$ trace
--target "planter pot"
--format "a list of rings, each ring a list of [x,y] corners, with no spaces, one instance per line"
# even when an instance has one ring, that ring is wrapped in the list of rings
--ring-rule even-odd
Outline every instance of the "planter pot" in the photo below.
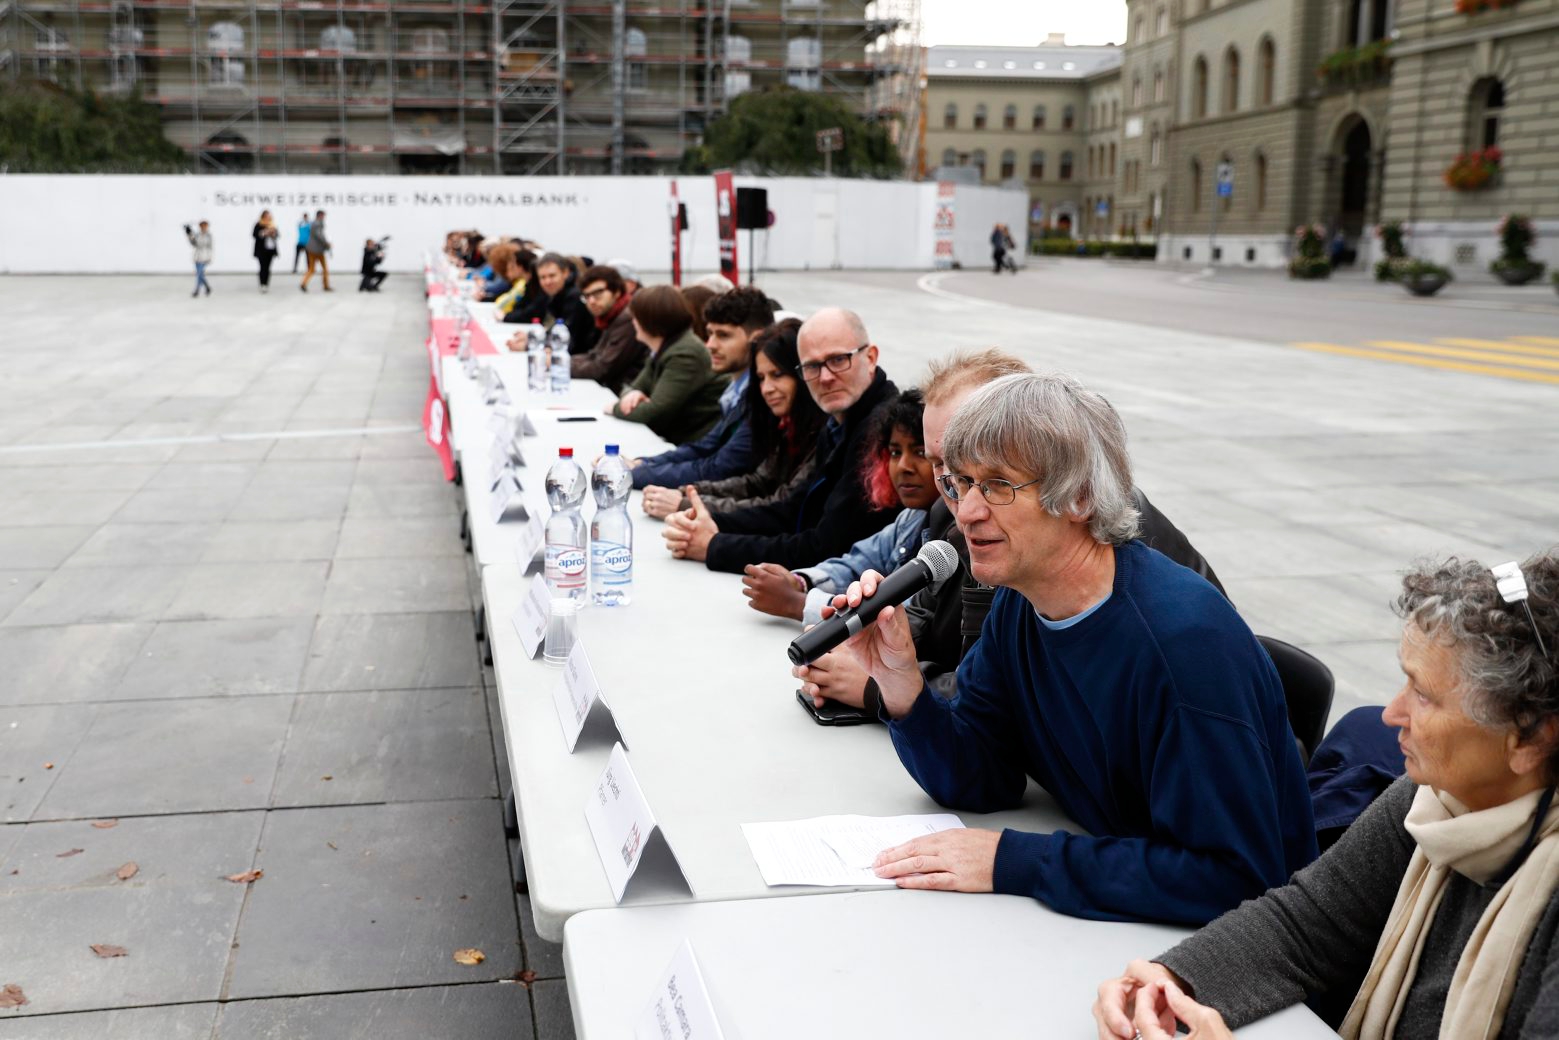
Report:
[[[1506,265],[1494,267],[1493,272],[1504,284],[1511,286],[1521,286],[1527,284],[1541,275],[1544,269],[1544,265],[1536,263],[1530,263],[1523,265]]]
[[[1399,279],[1404,286],[1413,296],[1426,297],[1433,296],[1448,283],[1448,279],[1441,275],[1421,275]]]

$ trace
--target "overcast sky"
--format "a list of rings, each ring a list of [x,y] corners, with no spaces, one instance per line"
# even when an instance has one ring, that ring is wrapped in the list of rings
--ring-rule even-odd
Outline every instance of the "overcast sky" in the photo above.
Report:
[[[922,40],[925,45],[955,44],[966,45],[1039,45],[1051,33],[1066,33],[1068,44],[1122,43],[1126,32],[1126,4],[1121,0],[922,0]]]

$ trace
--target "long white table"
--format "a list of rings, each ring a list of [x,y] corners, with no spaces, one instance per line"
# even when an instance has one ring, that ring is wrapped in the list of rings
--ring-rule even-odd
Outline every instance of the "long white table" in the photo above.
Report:
[[[730,1040],[856,1040],[861,1037],[1095,1040],[1090,1009],[1098,983],[1122,970],[1130,959],[1160,954],[1187,932],[1163,926],[1086,921],[1058,915],[1031,899],[1009,896],[895,891],[821,894],[792,899],[704,903],[585,912],[568,920],[564,959],[577,1035],[583,1040],[628,1037],[682,941],[690,939],[722,1030]],[[1318,1040],[1336,1037],[1308,1008],[1296,1006],[1239,1031],[1242,1040]]]

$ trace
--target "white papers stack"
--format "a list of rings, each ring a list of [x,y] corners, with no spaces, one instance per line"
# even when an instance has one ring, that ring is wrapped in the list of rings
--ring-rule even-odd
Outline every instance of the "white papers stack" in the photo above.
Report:
[[[743,824],[742,830],[766,884],[834,887],[893,886],[894,880],[878,878],[871,868],[878,853],[921,836],[965,826],[955,814],[933,814],[888,817],[841,815],[786,822]]]

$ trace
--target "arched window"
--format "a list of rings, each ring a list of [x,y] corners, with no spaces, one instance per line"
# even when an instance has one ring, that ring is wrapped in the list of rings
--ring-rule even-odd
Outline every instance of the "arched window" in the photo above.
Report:
[[[1046,106],[1042,105],[1036,105],[1033,111],[1032,118],[1032,130],[1044,130],[1046,125]]]
[[[1108,172],[1111,177],[1115,176],[1117,169],[1117,146],[1114,142],[1109,145],[1109,153]]]
[[[978,170],[978,178],[983,181],[985,177],[987,162],[986,152],[982,149],[977,149],[971,153],[970,164]]]
[[[957,104],[949,102],[945,107],[944,112],[943,123],[944,129],[957,129],[958,109]]]
[[[626,30],[625,37],[624,54],[629,59],[627,65],[627,89],[635,92],[648,90],[648,66],[644,61],[635,59],[643,59],[647,54],[647,35],[642,29],[631,27]]]
[[[228,21],[220,21],[211,25],[206,34],[206,46],[210,53],[208,82],[214,85],[239,86],[245,82],[245,63],[234,55],[242,54],[245,48],[245,31],[239,24]]]
[[[1263,106],[1269,106],[1274,103],[1276,95],[1276,54],[1275,43],[1269,36],[1262,40],[1259,50],[1258,88],[1257,103]]]
[[[1157,168],[1162,162],[1162,135],[1158,125],[1154,124],[1151,131],[1150,142],[1150,165]]]
[[[1240,85],[1241,63],[1239,52],[1232,46],[1226,52],[1224,62],[1223,111],[1228,114],[1238,111],[1240,103]]]
[[[944,167],[952,167],[957,165],[958,159],[956,150],[952,148],[946,148],[942,154],[941,165]]]
[[[1135,42],[1141,42],[1144,35],[1144,19],[1140,14],[1134,19],[1131,39]]]
[[[1152,96],[1155,103],[1161,103],[1165,101],[1165,77],[1162,68],[1154,69],[1153,80],[1153,92]]]
[[[787,82],[790,86],[803,90],[819,90],[820,84],[821,45],[817,38],[807,37],[799,37],[789,41],[787,47]]]
[[[1061,180],[1066,181],[1072,179],[1074,163],[1074,155],[1070,150],[1062,153],[1060,160],[1060,168],[1059,175]]]
[[[1143,100],[1142,83],[1140,75],[1134,75],[1131,87],[1131,108],[1141,107]]]
[[[1191,109],[1193,118],[1204,118],[1208,113],[1208,84],[1209,76],[1208,65],[1204,57],[1198,56],[1195,61],[1193,68]]]
[[[1191,212],[1200,213],[1202,209],[1202,167],[1198,159],[1193,158],[1190,163],[1190,170],[1189,185],[1191,197]]]
[[[1485,77],[1474,84],[1470,95],[1469,116],[1468,150],[1483,149],[1497,146],[1500,138],[1500,126],[1505,105],[1505,91],[1501,81],[1492,77]]]
[[[975,129],[985,129],[987,125],[987,108],[985,104],[981,103],[976,105],[974,112],[973,125]]]
[[[1352,0],[1348,8],[1349,18],[1347,29],[1349,42],[1354,46],[1360,46],[1386,38],[1389,32],[1391,0]]]
[[[1017,125],[1017,106],[1014,104],[1009,104],[1004,108],[1003,117],[1003,129],[1008,130],[1015,130]]]
[[[1042,180],[1044,177],[1046,157],[1044,150],[1036,150],[1031,153],[1029,167],[1029,180]]]
[[[1075,109],[1073,105],[1068,105],[1063,109],[1062,126],[1062,130],[1070,131],[1076,128],[1076,118]]]
[[[1155,17],[1156,31],[1156,35],[1161,37],[1167,34],[1168,30],[1168,12],[1166,6],[1160,5],[1157,9]]]
[[[1000,179],[1004,181],[1014,177],[1016,169],[1016,152],[1008,148],[1008,150],[1003,151],[1000,162]]]
[[[1110,104],[1110,126],[1114,126],[1118,125],[1119,119],[1119,102],[1113,99]]]
[[[1255,210],[1259,213],[1266,210],[1268,185],[1268,162],[1264,153],[1257,151],[1254,162],[1254,196]]]

